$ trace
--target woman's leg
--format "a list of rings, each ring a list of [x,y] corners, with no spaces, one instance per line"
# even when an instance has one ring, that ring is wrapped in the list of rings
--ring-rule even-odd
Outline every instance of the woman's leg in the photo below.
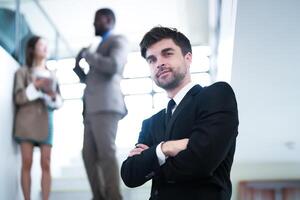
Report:
[[[23,192],[24,198],[24,200],[30,200],[31,181],[31,174],[30,176],[32,163],[33,151],[33,144],[28,142],[23,142],[20,144],[21,148],[22,161],[21,176],[21,184]]]
[[[42,194],[42,199],[44,200],[48,200],[49,198],[50,191],[51,185],[51,177],[50,166],[51,150],[51,146],[49,145],[41,145],[40,150],[41,148],[41,160],[42,178],[41,182]]]

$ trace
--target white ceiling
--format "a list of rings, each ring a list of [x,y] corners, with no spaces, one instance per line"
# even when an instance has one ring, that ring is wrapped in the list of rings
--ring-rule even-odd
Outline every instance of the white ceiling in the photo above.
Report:
[[[125,34],[130,41],[132,50],[138,50],[138,44],[144,34],[154,26],[159,25],[172,27],[176,27],[190,38],[192,44],[197,45],[208,45],[208,0],[114,0],[57,0],[39,0],[41,6],[46,12],[50,19],[57,28],[62,37],[59,41],[59,57],[65,57],[74,56],[82,47],[87,46],[94,40],[94,28],[93,26],[94,14],[97,9],[104,7],[108,7],[114,10],[117,18],[115,32]],[[55,33],[52,27],[34,1],[24,0],[21,3],[21,11],[25,16],[30,26],[34,33],[46,37],[51,43],[50,47],[54,51],[55,37]],[[12,8],[15,6],[13,0],[0,0],[1,5]],[[64,41],[70,46],[71,52],[67,50]]]

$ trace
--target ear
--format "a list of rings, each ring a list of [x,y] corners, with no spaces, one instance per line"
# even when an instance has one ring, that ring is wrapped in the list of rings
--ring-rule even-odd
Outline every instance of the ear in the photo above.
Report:
[[[192,54],[193,53],[189,52],[184,56],[185,60],[189,66],[191,65],[192,61]]]

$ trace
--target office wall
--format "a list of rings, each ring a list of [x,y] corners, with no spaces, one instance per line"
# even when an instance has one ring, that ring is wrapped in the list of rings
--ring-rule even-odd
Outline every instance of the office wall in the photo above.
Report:
[[[235,162],[232,171],[232,176],[234,191],[232,200],[236,200],[237,184],[239,180],[284,179],[300,179],[300,141],[299,132],[300,96],[299,81],[300,69],[298,55],[300,51],[300,12],[300,2],[296,0],[289,0],[283,1],[275,0],[229,0],[223,2],[222,24],[220,46],[220,59],[218,63],[221,71],[228,72],[220,76],[218,80],[224,80],[230,82],[235,91],[238,102],[240,123]]]
[[[0,187],[0,200],[18,200],[23,199],[22,194],[20,182],[20,176],[21,158],[19,146],[15,142],[12,137],[13,123],[13,104],[12,95],[14,75],[15,71],[19,68],[19,64],[0,46],[0,112],[1,110],[0,119]],[[31,189],[31,200],[37,200],[41,199],[41,190],[40,181],[41,177],[40,160],[40,152],[38,148],[35,148],[33,154],[33,161],[31,173],[32,178]]]
[[[239,106],[240,126],[240,131],[237,158],[239,161],[278,162],[300,162],[300,146],[299,128],[300,100],[299,77],[300,71],[298,55],[300,51],[300,11],[300,1],[295,0],[279,1],[267,0],[263,1],[257,0],[248,1],[244,0],[239,0],[237,6],[237,10],[234,41],[231,82],[236,92]],[[256,151],[252,151],[254,146]]]
[[[0,167],[0,199],[9,199],[14,200],[18,199],[18,195],[20,195],[19,180],[20,158],[20,154],[17,146],[12,138],[13,112],[12,92],[13,86],[13,78],[15,70],[19,67],[18,63],[0,46],[0,108],[1,112],[0,117],[0,158],[1,162]]]

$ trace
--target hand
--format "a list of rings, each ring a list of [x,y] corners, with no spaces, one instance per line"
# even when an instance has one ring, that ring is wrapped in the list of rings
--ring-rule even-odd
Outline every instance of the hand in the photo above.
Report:
[[[143,144],[137,144],[135,148],[132,150],[130,152],[128,156],[129,157],[130,157],[141,154],[143,151],[149,148],[147,145]]]
[[[80,59],[81,60],[84,56],[84,52],[88,49],[86,48],[82,48],[79,52],[76,57],[75,66],[79,66]]]
[[[36,88],[42,91],[42,92],[47,94],[52,97],[55,96],[55,91],[53,91],[53,80],[49,78],[37,78],[34,80],[34,84]]]
[[[187,148],[187,146],[189,139],[185,138],[185,139],[176,140],[164,142],[161,147],[163,153],[167,156],[173,157],[177,155],[178,153]]]
[[[55,92],[51,90],[51,91],[45,93],[50,96],[53,101],[57,100],[56,99],[56,92]]]
[[[36,89],[41,89],[45,86],[46,82],[46,79],[42,78],[35,78],[33,81],[33,83]]]

